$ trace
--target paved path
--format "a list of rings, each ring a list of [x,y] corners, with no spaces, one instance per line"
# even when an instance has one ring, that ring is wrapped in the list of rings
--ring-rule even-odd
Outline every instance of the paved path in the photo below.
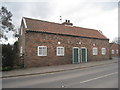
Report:
[[[2,73],[2,76],[3,78],[14,77],[22,76],[31,75],[41,74],[48,73],[56,72],[65,71],[77,69],[86,68],[96,66],[107,64],[113,63],[117,63],[118,62],[118,58],[114,58],[111,60],[98,61],[88,62],[88,63],[74,64],[63,65],[55,66],[41,67],[28,68],[15,70],[11,71],[6,71]]]
[[[117,88],[118,86],[118,64],[116,63],[112,63],[110,64],[106,64],[93,67],[79,69],[71,70],[60,72],[47,73],[43,74],[31,75],[19,77],[15,77],[3,78],[3,88]]]

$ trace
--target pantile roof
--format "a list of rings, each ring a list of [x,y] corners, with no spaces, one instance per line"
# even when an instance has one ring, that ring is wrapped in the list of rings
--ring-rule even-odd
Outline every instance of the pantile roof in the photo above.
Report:
[[[109,39],[107,38],[97,30],[85,28],[73,26],[67,26],[62,24],[51,22],[40,20],[28,18],[25,18],[24,16],[23,20],[24,18],[25,25],[27,29],[25,30],[32,31],[44,32],[57,34],[70,35],[84,37],[92,38],[103,39]]]

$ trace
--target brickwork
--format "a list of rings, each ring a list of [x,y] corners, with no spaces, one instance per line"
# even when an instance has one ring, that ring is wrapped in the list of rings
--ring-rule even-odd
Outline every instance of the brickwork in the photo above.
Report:
[[[21,26],[19,34],[18,43],[18,51],[19,59],[18,60],[19,64],[24,66],[25,52],[25,28],[23,23],[21,23]],[[20,54],[20,49],[22,46],[22,57]],[[22,22],[23,22],[23,21],[22,20]],[[21,32],[22,32],[22,33],[21,34]]]
[[[89,61],[93,61],[109,59],[109,41],[107,40],[92,39],[88,38],[84,38],[72,36],[58,35],[45,33],[33,32],[28,32],[26,33],[25,34],[25,47],[26,53],[25,51],[25,56],[24,60],[26,61],[26,66],[29,67],[46,66],[56,65],[67,64],[71,64],[73,60],[72,59],[72,51],[73,47],[77,47],[81,48],[82,47],[86,47],[87,49],[87,53],[88,63]],[[37,47],[39,46],[47,46],[47,56],[38,56],[37,53]],[[65,55],[63,56],[57,56],[56,54],[56,50],[57,46],[63,46],[65,49]],[[98,55],[93,55],[93,47],[97,47],[98,49]],[[101,52],[101,48],[106,48],[106,55],[102,55]],[[58,42],[61,42],[59,45]],[[81,56],[81,53],[80,54]]]

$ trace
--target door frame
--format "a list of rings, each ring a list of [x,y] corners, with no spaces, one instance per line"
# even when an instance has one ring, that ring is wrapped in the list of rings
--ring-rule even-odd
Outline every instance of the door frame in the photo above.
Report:
[[[87,61],[87,48],[85,47],[81,47],[81,64],[82,62],[82,49],[85,49],[86,51],[86,63]]]
[[[72,56],[72,63],[75,64],[74,61],[74,48],[77,48],[78,50],[78,63],[80,63],[80,60],[79,49],[80,51],[79,47],[73,47],[72,52],[73,53]]]

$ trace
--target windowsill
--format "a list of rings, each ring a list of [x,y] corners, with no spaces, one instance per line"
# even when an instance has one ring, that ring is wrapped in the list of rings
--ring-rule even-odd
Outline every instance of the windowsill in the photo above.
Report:
[[[63,55],[56,55],[59,56],[65,56]]]
[[[46,55],[37,55],[40,56],[48,56]]]

